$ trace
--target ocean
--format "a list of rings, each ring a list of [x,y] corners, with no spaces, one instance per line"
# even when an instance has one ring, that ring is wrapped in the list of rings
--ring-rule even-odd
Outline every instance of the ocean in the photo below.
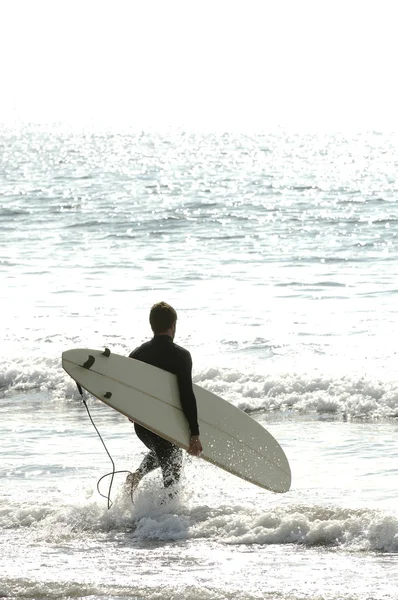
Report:
[[[0,290],[2,343],[0,353],[0,598],[49,599],[62,598],[156,600],[394,600],[398,599],[398,438],[397,325],[398,263],[398,136],[381,132],[335,133],[196,133],[173,130],[161,132],[30,125],[0,126]],[[133,504],[124,491],[125,474],[116,474],[111,492],[112,508],[97,490],[97,481],[113,467],[92,425],[74,383],[61,368],[61,352],[75,347],[106,348],[125,355],[151,336],[148,319],[151,305],[164,299],[178,310],[177,341],[192,353],[194,382],[234,403],[264,425],[284,448],[292,468],[292,488],[287,494],[273,494],[186,454],[181,497],[163,504],[160,474],[156,471],[141,482]],[[88,407],[118,470],[134,470],[145,453],[128,420],[90,397]],[[107,496],[109,477],[100,482],[100,492]]]

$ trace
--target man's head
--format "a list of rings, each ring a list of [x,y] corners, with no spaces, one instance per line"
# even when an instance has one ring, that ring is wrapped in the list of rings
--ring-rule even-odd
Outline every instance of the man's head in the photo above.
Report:
[[[174,308],[165,302],[158,302],[152,306],[149,319],[152,330],[155,335],[164,334],[170,334],[174,337],[177,318],[177,314]]]

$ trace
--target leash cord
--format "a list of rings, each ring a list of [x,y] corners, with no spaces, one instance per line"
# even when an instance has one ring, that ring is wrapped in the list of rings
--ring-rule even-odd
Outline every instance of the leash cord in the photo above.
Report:
[[[107,454],[112,464],[112,471],[104,475],[98,480],[97,485],[97,490],[99,494],[107,500],[108,511],[112,506],[113,504],[110,498],[113,483],[115,474],[122,473],[127,473],[132,474],[131,471],[125,470],[115,470],[115,464],[113,459],[107,448],[105,443],[92,417],[83,394],[82,395],[82,399],[88,415],[93,426],[104,447]],[[99,487],[100,483],[104,478],[111,476],[111,480],[110,482],[107,496],[101,493]],[[133,503],[133,491],[131,488],[131,498]]]

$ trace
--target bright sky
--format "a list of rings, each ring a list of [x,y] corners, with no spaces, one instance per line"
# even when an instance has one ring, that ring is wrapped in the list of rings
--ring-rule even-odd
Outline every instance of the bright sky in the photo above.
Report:
[[[211,129],[269,128],[277,125],[326,128],[355,127],[394,129],[398,124],[398,91],[396,81],[398,46],[395,11],[396,0],[234,0],[48,0],[0,0],[0,121],[18,118],[44,122],[56,120],[75,122],[92,120],[101,124],[124,123],[140,128],[178,126]]]

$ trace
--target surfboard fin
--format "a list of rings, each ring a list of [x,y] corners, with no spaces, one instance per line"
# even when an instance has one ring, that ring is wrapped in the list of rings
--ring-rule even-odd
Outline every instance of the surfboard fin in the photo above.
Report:
[[[90,355],[89,356],[87,360],[82,366],[83,368],[90,369],[93,365],[95,363],[95,359],[94,356]]]
[[[109,348],[105,348],[104,352],[102,354],[103,356],[108,357],[110,356],[111,352]]]

